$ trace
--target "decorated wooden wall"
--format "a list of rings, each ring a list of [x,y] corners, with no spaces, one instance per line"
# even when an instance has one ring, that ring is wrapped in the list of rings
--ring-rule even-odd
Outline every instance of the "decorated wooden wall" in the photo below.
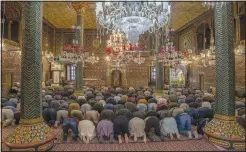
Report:
[[[97,63],[93,65],[90,63],[85,63],[84,72],[85,85],[93,86],[98,85],[111,85],[107,83],[107,63],[105,59],[107,55],[106,54],[105,52],[106,48],[106,41],[108,37],[109,36],[104,36],[101,38],[101,42],[98,47],[94,45],[93,47],[93,41],[100,41],[100,39],[97,39],[97,30],[95,29],[85,29],[84,32],[84,47],[87,52],[88,50],[91,56],[92,51],[93,53],[100,58],[99,63]],[[125,69],[126,79],[126,83],[128,87],[130,86],[134,87],[139,86],[147,86],[150,78],[149,77],[149,67],[152,60],[149,60],[149,53],[145,53],[146,59],[144,64],[139,65],[135,63],[126,64]],[[147,35],[142,35],[140,38],[140,43],[145,44],[148,49],[149,42],[150,43]]]
[[[185,44],[190,48],[195,52],[198,53],[197,51],[198,49],[196,35],[197,28],[203,23],[211,24],[211,19],[213,16],[213,12],[211,11],[207,11],[206,13],[202,14],[196,18],[186,24],[181,28],[177,31],[176,35],[179,37],[175,39],[177,40],[179,45],[179,51],[183,51],[187,49],[185,49]],[[215,87],[216,79],[215,68],[217,67],[214,65],[208,65],[207,67],[203,67],[199,65],[195,62],[192,62],[194,63],[190,65],[190,72],[189,81],[190,87],[199,89],[200,87],[199,78],[199,74],[204,74],[204,89],[206,89],[211,86]],[[244,87],[244,89],[246,84],[245,79],[245,56],[242,55],[240,56],[235,55],[235,81],[236,87]],[[236,24],[236,29],[237,31],[238,27]]]

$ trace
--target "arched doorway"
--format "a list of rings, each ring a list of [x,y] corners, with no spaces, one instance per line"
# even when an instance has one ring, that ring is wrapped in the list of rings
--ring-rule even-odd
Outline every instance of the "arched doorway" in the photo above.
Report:
[[[183,65],[177,65],[175,68],[177,79],[177,87],[185,87],[187,82],[186,83],[187,77],[187,67]]]
[[[122,74],[120,70],[113,70],[111,74],[111,85],[114,86],[121,86],[122,84]]]

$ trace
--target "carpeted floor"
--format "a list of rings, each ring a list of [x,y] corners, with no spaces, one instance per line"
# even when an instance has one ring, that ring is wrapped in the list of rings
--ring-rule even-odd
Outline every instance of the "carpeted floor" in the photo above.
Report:
[[[202,140],[198,140],[180,141],[157,142],[150,142],[146,144],[142,143],[138,143],[120,144],[86,144],[76,143],[72,144],[68,143],[64,144],[56,144],[52,150],[53,151],[219,151],[214,145],[210,144],[207,140],[203,139]]]
[[[97,144],[93,143],[89,144],[84,144],[81,142],[74,142],[62,143],[60,140],[62,133],[60,132],[62,132],[61,128],[57,128],[59,129],[54,129],[54,134],[56,134],[57,140],[55,145],[52,151],[218,151],[218,150],[214,145],[210,144],[207,140],[203,139],[197,140],[189,140],[175,141],[155,142],[148,142],[147,144],[141,143],[134,143],[124,144],[124,143],[120,145],[118,144]],[[2,129],[2,141],[13,131],[15,127],[11,126]],[[2,151],[6,151],[7,150],[4,144],[2,143]]]

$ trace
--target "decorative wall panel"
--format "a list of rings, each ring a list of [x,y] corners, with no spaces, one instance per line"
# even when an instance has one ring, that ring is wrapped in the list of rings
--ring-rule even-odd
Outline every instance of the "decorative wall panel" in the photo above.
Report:
[[[107,83],[107,63],[105,59],[106,55],[105,53],[107,36],[102,37],[101,42],[98,48],[94,48],[93,45],[93,40],[96,40],[97,32],[96,30],[89,29],[85,29],[84,32],[84,48],[91,53],[94,51],[96,56],[100,57],[99,63],[93,65],[89,63],[85,63],[85,85],[97,86],[104,85],[111,85]],[[126,73],[125,71],[126,76],[123,77],[127,79],[126,80],[122,80],[123,85],[128,87],[133,86],[131,87],[142,86],[147,86],[149,81],[149,68],[151,61],[152,60],[148,60],[148,57],[147,57],[144,64],[139,65],[135,63],[126,64],[125,67]],[[148,35],[144,35],[140,37],[141,42],[146,45],[147,48],[148,46]]]
[[[179,51],[183,51],[181,52],[188,50],[186,49],[190,49],[194,50],[194,48],[195,48],[193,44],[194,44],[194,36],[193,36],[194,34],[191,28],[190,30],[189,30],[183,34],[182,33],[179,37]]]
[[[13,82],[20,82],[21,68],[21,59],[19,55],[15,52],[12,52],[2,51],[2,67],[1,72],[2,84],[2,91],[5,90],[6,92],[5,88],[6,84],[5,86],[7,79],[6,81],[6,76],[9,74],[13,74]]]

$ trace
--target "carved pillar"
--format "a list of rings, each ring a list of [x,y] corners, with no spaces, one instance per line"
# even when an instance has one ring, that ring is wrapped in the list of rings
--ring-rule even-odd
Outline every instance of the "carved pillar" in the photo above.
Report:
[[[155,44],[156,60],[156,90],[158,91],[163,90],[163,68],[162,63],[158,62],[158,59],[157,54],[161,51],[160,46],[160,34],[157,32],[155,35]]]
[[[50,150],[53,146],[53,139],[54,135],[52,129],[48,127],[44,121],[42,116],[41,87],[42,63],[42,25],[42,2],[23,2],[22,17],[23,44],[22,46],[21,75],[21,116],[20,125],[17,126],[13,132],[9,134],[4,143],[9,147],[10,151],[45,151]]]
[[[228,149],[234,148],[238,148],[245,149],[245,130],[236,122],[235,113],[235,58],[233,50],[234,48],[233,46],[234,24],[232,8],[232,2],[226,2],[226,4],[216,3],[214,15],[215,17],[215,35],[216,57],[216,106],[214,118],[205,126],[204,131],[209,141],[215,143],[215,144]]]
[[[239,26],[240,26],[239,14],[237,13],[239,13],[238,9],[240,9],[238,7],[239,3],[235,3],[233,6],[233,13],[235,17],[236,20],[234,21],[236,21],[234,26],[236,27],[235,36],[235,47],[237,47],[239,45],[240,41],[240,37],[239,33],[240,35],[240,30]]]
[[[8,21],[8,39],[11,40],[11,27],[12,21],[10,21],[12,20]]]
[[[84,30],[83,21],[83,13],[84,13],[86,8],[88,7],[88,3],[82,2],[73,2],[72,5],[75,10],[77,14],[77,26],[80,26],[81,27],[78,33],[77,34],[79,35],[75,36],[78,38],[78,44],[79,46],[83,46],[83,34]],[[83,68],[83,64],[85,63],[81,62],[83,63],[79,62],[81,63],[77,63],[75,80],[76,82],[76,89],[82,89],[84,83],[83,78],[83,74],[84,76],[83,71],[84,73]]]

